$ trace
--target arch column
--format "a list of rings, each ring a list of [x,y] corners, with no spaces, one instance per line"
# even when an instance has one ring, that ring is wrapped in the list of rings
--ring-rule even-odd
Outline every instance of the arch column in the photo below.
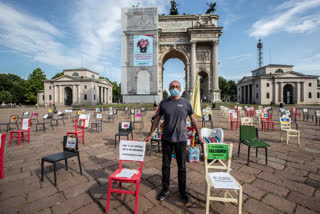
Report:
[[[212,83],[212,94],[211,101],[214,102],[221,102],[220,95],[219,83],[218,74],[218,46],[219,40],[214,40],[212,46]]]
[[[159,62],[158,67],[158,81],[159,79],[158,84],[159,84],[158,87],[158,96],[159,94],[161,101],[163,98],[163,71],[164,71],[163,67],[163,63],[161,62]]]
[[[197,43],[196,41],[192,41],[191,52],[191,70],[189,78],[190,86],[189,84],[190,88],[189,86],[190,98],[192,95],[194,86],[194,82],[196,71],[196,47]]]

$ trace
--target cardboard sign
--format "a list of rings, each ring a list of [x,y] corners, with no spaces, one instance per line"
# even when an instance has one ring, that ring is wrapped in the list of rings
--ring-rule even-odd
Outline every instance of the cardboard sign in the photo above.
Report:
[[[279,121],[283,124],[292,122],[289,120],[291,119],[287,117],[283,117],[279,119],[281,120]]]
[[[58,115],[62,115],[64,113],[60,111],[56,114]]]
[[[96,108],[96,112],[100,112],[100,109],[98,108]]]
[[[48,114],[46,114],[42,117],[45,119],[49,118],[48,117]]]
[[[109,115],[112,116],[113,114],[113,112],[111,111],[109,111]]]
[[[51,113],[53,112],[53,109],[49,109],[48,112]]]
[[[122,160],[141,161],[143,161],[145,152],[145,142],[141,141],[130,141],[120,140],[119,151],[119,159]]]
[[[72,149],[76,149],[76,138],[74,137],[68,137],[67,139],[66,148]]]
[[[65,109],[65,112],[68,113],[72,113],[72,109]]]
[[[33,113],[32,116],[34,117],[38,117],[38,113]]]
[[[307,113],[308,111],[308,109],[303,109],[303,112]]]
[[[122,122],[121,124],[121,128],[124,129],[129,129],[130,127],[130,122]]]
[[[228,149],[228,145],[224,144],[207,144],[207,148],[208,159],[223,160],[228,160],[228,154],[229,150]]]
[[[11,118],[11,122],[16,122],[18,118],[17,116],[12,116]]]
[[[251,123],[251,118],[247,117],[243,118],[242,119],[242,123],[249,124]]]
[[[23,119],[22,126],[22,130],[28,130],[29,120],[30,119]]]
[[[136,118],[141,118],[142,117],[141,113],[136,113]]]
[[[232,112],[232,118],[236,119],[238,117],[236,112]]]
[[[28,116],[29,114],[29,112],[24,112],[23,114],[24,116]]]
[[[78,115],[81,115],[82,113],[82,111],[78,111]]]
[[[209,115],[207,114],[204,115],[204,120],[207,121],[209,121]]]
[[[82,113],[87,113],[87,111],[88,110],[84,109],[83,108]]]
[[[102,114],[97,114],[96,117],[98,119],[102,119]]]
[[[131,109],[130,113],[131,111],[131,115],[132,114],[136,113],[134,111],[134,109]]]

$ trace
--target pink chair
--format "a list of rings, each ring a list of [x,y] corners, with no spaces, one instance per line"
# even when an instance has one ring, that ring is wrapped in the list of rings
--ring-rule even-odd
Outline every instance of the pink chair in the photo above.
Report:
[[[12,144],[12,139],[14,138],[18,138],[18,145],[20,145],[20,143],[21,137],[23,142],[24,142],[24,133],[27,133],[28,137],[28,143],[30,143],[30,131],[31,119],[27,118],[23,118],[25,119],[21,119],[21,129],[16,131],[10,131],[10,144]],[[16,134],[19,136],[14,136],[14,134]]]
[[[5,143],[6,138],[7,134],[0,134],[0,178],[3,178],[4,177],[3,168],[3,158]]]

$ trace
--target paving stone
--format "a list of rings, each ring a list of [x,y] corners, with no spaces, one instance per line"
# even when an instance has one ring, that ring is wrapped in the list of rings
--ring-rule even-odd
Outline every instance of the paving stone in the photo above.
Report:
[[[238,171],[232,170],[230,173],[236,180],[240,182],[241,181],[245,183],[252,183],[256,178],[256,176],[246,173],[245,173]]]
[[[57,189],[56,188],[52,186],[49,186],[32,192],[29,192],[28,195],[27,201],[30,202],[41,199],[54,194],[57,193]]]
[[[266,191],[261,189],[251,184],[245,184],[241,187],[243,188],[243,193],[244,193],[256,199],[260,200],[262,197],[263,196],[268,192]]]
[[[261,170],[251,167],[246,166],[242,166],[239,170],[241,172],[250,174],[254,175],[258,175],[261,171]]]
[[[260,179],[256,179],[252,184],[258,188],[262,189],[268,192],[271,192],[279,196],[286,196],[289,192],[289,190],[288,189],[272,183],[265,181],[264,181]]]
[[[171,211],[167,208],[163,206],[159,205],[160,206],[155,206],[147,212],[145,213],[148,214],[155,214],[153,213],[162,214],[166,214],[175,213]]]
[[[281,213],[281,212],[255,199],[249,198],[244,204],[244,210],[249,212],[251,213],[268,214],[277,214]]]
[[[104,212],[96,203],[92,203],[90,204],[85,206],[81,208],[76,210],[77,211],[72,212],[72,214],[86,214],[90,213],[95,214],[103,214]]]
[[[303,207],[299,205],[298,205],[295,211],[296,214],[315,214],[318,212],[315,212],[307,208]]]
[[[75,197],[62,202],[63,203],[59,203],[59,204],[52,207],[53,213],[66,214],[78,209],[93,202],[91,198],[87,195],[89,194],[84,193]]]
[[[320,209],[320,199],[318,199],[311,197],[306,196],[297,192],[295,192],[291,191],[287,198],[288,200],[296,203],[300,205],[308,208],[313,210],[314,211],[318,212]]]
[[[274,169],[278,169],[281,170],[285,168],[285,165],[283,164],[278,163],[271,161],[268,160],[268,166],[274,168]],[[265,164],[265,160],[261,159],[256,163],[263,164]]]
[[[281,211],[281,212],[288,213],[293,213],[294,209],[295,211],[296,204],[292,202],[282,198],[276,195],[269,193],[263,198],[262,202],[271,206]]]
[[[97,183],[94,181],[90,181],[90,182],[71,187],[64,190],[64,193],[67,199],[69,199],[77,196],[85,192],[91,187]]]

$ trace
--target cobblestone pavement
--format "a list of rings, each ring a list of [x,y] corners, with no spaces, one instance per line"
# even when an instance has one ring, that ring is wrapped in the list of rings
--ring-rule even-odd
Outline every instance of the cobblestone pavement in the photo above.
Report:
[[[62,147],[61,141],[66,132],[73,130],[71,119],[67,120],[65,126],[59,120],[59,125],[52,130],[35,132],[35,126],[32,126],[31,137],[31,143],[25,142],[18,146],[16,142],[9,146],[9,135],[5,146],[4,163],[4,178],[0,180],[0,213],[103,213],[106,205],[108,177],[118,166],[118,151],[114,147],[114,135],[117,130],[118,122],[128,120],[122,110],[114,122],[109,123],[103,122],[103,133],[90,132],[90,128],[86,130],[86,144],[80,144],[80,154],[84,175],[79,175],[79,167],[76,158],[69,160],[69,171],[64,170],[64,162],[59,163],[57,169],[57,188],[52,184],[53,178],[53,173],[51,165],[46,163],[44,181],[40,183],[40,163],[41,157],[61,151]],[[239,137],[239,130],[231,131],[229,124],[218,110],[213,110],[214,128],[223,128],[225,133],[225,143],[233,143],[234,147],[231,174],[243,185],[243,213],[311,213],[320,213],[320,126],[315,127],[314,123],[298,120],[301,132],[301,146],[298,146],[296,140],[292,139],[288,145],[284,142],[279,141],[280,137],[278,116],[274,115],[275,131],[264,132],[259,130],[259,137],[272,146],[269,150],[269,164],[265,167],[264,160],[264,152],[260,151],[259,155],[255,158],[255,150],[252,151],[250,165],[246,166],[247,146],[241,146],[240,158],[237,154]],[[177,182],[177,166],[174,160],[172,164],[170,193],[164,201],[160,202],[156,200],[156,194],[160,191],[161,181],[161,154],[155,149],[151,156],[145,156],[139,199],[139,213],[205,213],[205,192],[204,163],[187,163],[187,190],[191,201],[185,205],[180,201]],[[130,195],[122,195],[112,194],[109,213],[133,213],[135,197]],[[237,205],[230,203],[211,202],[210,207],[210,213],[237,213]],[[11,114],[16,113],[21,115],[23,111],[38,112],[42,115],[47,110],[43,108],[39,110],[29,108],[17,108],[13,109],[0,109],[0,122],[6,122]],[[149,130],[152,111],[148,111],[144,119],[144,129],[140,129],[139,123],[134,131],[134,140],[143,140]],[[124,186],[129,189],[134,186]],[[259,129],[261,125],[255,124]]]

